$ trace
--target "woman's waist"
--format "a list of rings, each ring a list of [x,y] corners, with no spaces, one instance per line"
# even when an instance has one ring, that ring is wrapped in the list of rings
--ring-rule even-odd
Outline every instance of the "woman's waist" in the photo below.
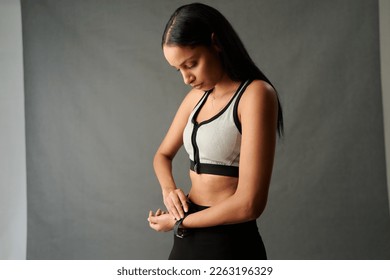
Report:
[[[189,196],[190,200],[197,204],[205,206],[212,206],[220,202],[233,195],[236,191],[237,187],[238,179],[229,177],[202,174],[200,175],[191,176],[191,187],[189,192]]]

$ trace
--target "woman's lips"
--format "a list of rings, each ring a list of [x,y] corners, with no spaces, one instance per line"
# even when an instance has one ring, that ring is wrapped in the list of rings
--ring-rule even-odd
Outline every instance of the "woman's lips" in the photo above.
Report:
[[[199,84],[193,85],[192,87],[196,89],[197,89],[201,88],[202,84],[201,83]]]

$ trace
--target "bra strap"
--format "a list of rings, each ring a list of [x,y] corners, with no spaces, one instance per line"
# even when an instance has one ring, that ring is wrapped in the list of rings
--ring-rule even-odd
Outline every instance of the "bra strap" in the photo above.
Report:
[[[241,97],[245,91],[247,87],[253,80],[247,80],[242,86],[235,102],[233,110],[233,116],[235,124],[240,133],[242,133],[241,124],[238,115],[238,105],[241,98]]]

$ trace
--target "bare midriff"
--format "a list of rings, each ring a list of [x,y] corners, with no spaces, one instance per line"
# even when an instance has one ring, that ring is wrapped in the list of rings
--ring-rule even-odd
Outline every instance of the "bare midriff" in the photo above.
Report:
[[[238,182],[238,178],[233,177],[216,175],[208,174],[198,174],[193,171],[190,171],[190,177],[192,185],[188,196],[191,201],[196,204],[204,206],[212,206],[220,202],[233,195],[236,191]]]

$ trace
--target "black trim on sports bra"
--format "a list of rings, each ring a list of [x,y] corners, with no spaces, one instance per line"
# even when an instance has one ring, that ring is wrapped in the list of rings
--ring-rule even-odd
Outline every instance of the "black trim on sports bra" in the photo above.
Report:
[[[213,164],[202,163],[200,164],[195,164],[195,162],[191,160],[190,161],[190,169],[198,174],[205,173],[203,174],[223,175],[221,176],[238,177],[239,175],[239,167],[234,166],[230,166]]]
[[[240,133],[242,133],[242,129],[240,121],[238,115],[238,105],[241,98],[247,87],[253,80],[248,80],[246,84],[244,85],[239,94],[234,105],[233,114],[234,121],[236,126]]]

